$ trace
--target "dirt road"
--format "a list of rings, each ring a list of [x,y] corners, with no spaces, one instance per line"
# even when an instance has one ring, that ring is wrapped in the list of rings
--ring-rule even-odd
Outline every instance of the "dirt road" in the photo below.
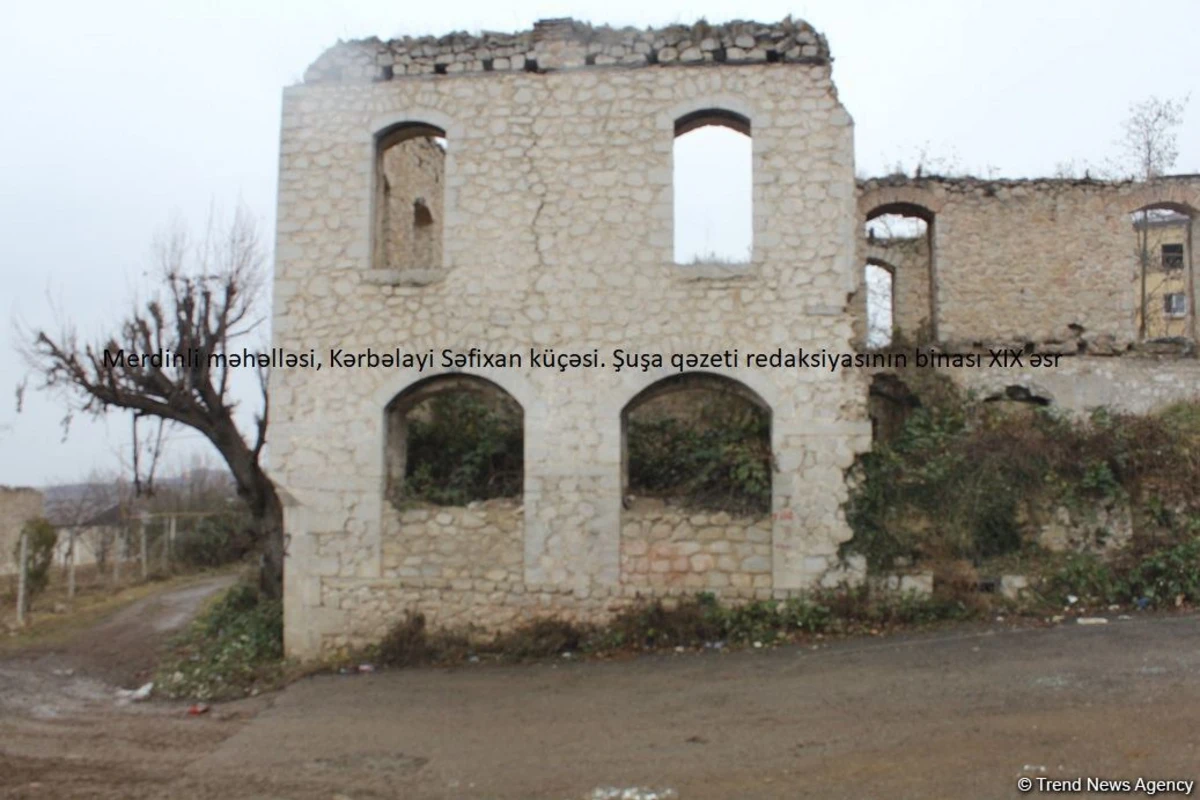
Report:
[[[219,708],[205,717],[188,718],[179,706],[115,708],[110,701],[85,703],[52,719],[9,709],[0,723],[0,791],[11,797],[184,798],[562,798],[606,797],[602,790],[647,787],[684,800],[740,798],[1017,798],[1017,777],[1200,779],[1200,617],[1187,615],[1041,629],[960,628],[933,634],[847,641],[825,647],[640,658],[624,662],[486,666],[310,678],[269,699]]]

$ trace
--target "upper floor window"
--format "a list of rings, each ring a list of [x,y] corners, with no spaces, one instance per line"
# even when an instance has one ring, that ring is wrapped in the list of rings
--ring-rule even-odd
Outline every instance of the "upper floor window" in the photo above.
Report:
[[[1173,270],[1182,269],[1184,265],[1184,253],[1183,244],[1163,244],[1161,247],[1161,254],[1162,268],[1165,270]]]
[[[869,262],[865,269],[866,302],[867,316],[867,346],[873,349],[884,348],[891,345],[893,338],[894,316],[894,273],[892,269],[878,262]]]
[[[712,264],[723,265],[750,263],[753,247],[752,170],[752,149],[750,120],[742,115],[720,109],[708,109],[689,114],[676,120],[673,153],[674,220],[674,259],[677,264],[698,265]]]
[[[436,270],[443,266],[443,242],[446,140],[444,130],[424,123],[405,123],[387,130],[377,138],[374,261],[376,268],[403,270]]]

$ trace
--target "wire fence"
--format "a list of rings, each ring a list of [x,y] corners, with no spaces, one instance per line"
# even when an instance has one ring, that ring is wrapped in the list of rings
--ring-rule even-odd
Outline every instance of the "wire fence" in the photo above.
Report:
[[[29,526],[22,529],[17,542],[13,575],[9,576],[9,594],[15,607],[15,624],[24,627],[29,621],[32,602],[69,606],[80,592],[115,591],[125,586],[205,566],[214,566],[220,562],[222,542],[208,543],[204,539],[213,535],[200,524],[204,520],[230,516],[228,511],[177,512],[131,514],[110,525],[69,526],[59,527],[45,588],[35,598],[31,571],[38,569]]]

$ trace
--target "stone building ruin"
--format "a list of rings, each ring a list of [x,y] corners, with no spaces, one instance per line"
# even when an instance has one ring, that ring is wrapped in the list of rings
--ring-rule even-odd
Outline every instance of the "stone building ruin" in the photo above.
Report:
[[[979,369],[955,374],[962,383],[986,392],[1028,394],[1072,409],[1108,403],[1141,411],[1195,393],[1195,288],[1191,226],[1200,201],[1200,176],[1166,178],[1150,184],[1052,180],[997,181],[894,177],[855,181],[852,119],[837,98],[827,41],[805,23],[789,19],[770,25],[747,22],[622,31],[548,19],[527,32],[346,42],[329,49],[283,96],[273,346],[322,355],[322,370],[276,370],[272,375],[272,470],[286,497],[285,639],[288,652],[305,658],[377,638],[406,610],[421,610],[434,626],[474,624],[494,631],[541,615],[600,621],[636,599],[708,591],[730,600],[778,598],[863,577],[863,563],[837,556],[851,534],[844,515],[847,468],[871,445],[870,370],[757,369],[739,365],[682,371],[693,382],[723,385],[769,411],[772,466],[769,514],[741,517],[625,502],[626,426],[630,407],[677,389],[681,371],[666,365],[615,371],[607,360],[615,348],[628,353],[868,352],[867,268],[887,272],[891,318],[901,338],[955,352],[1000,346],[1063,355],[1056,369]],[[499,392],[519,411],[523,443],[519,498],[431,508],[405,503],[396,478],[406,473],[405,419],[422,400],[449,391]],[[753,243],[747,263],[676,263],[673,248],[673,141],[700,124],[727,126],[751,138]],[[331,363],[330,350],[430,356],[430,361],[373,369]],[[443,365],[442,350],[472,351],[525,355],[519,364],[469,357]],[[1141,263],[1158,263],[1153,315],[1134,250],[1142,230]],[[892,236],[881,222],[913,219]]]

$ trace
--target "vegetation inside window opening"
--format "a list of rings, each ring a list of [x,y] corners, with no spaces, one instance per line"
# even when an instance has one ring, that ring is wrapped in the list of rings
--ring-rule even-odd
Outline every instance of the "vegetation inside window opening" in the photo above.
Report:
[[[464,505],[471,501],[520,496],[523,482],[523,443],[522,412],[518,404],[510,398],[473,392],[457,392],[431,398],[413,408],[407,416],[407,464],[404,495],[407,499],[443,505]]]
[[[629,491],[636,496],[651,496],[674,500],[687,507],[745,514],[765,514],[770,512],[772,468],[769,412],[735,395],[706,392],[699,396],[682,394],[663,399],[677,401],[671,413],[663,409],[661,401],[652,401],[629,413],[627,433]]]

